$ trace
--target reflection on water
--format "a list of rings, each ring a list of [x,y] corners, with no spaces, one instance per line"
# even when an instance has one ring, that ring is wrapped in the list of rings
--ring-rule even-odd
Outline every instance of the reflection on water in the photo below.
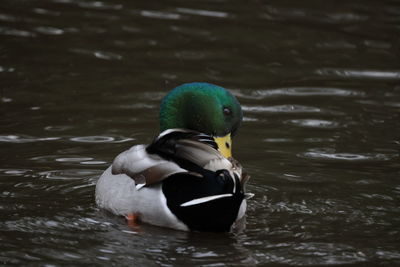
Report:
[[[358,96],[363,94],[363,92],[354,90],[337,88],[315,87],[292,87],[290,88],[269,89],[265,90],[253,90],[249,92],[243,93],[236,94],[243,98],[258,100],[266,98],[288,96],[302,96],[306,97],[317,96]]]
[[[58,137],[53,137],[37,138],[26,136],[8,135],[4,135],[6,136],[0,136],[0,142],[17,143],[25,143],[43,141],[49,141],[61,139]]]
[[[306,3],[276,1],[236,3],[217,1],[162,3],[145,2],[74,0],[16,1],[6,0],[1,3],[0,16],[1,59],[0,68],[0,158],[0,225],[1,229],[0,262],[4,264],[52,266],[82,264],[156,266],[163,265],[246,266],[276,264],[299,265],[338,265],[342,264],[393,265],[400,264],[399,156],[400,142],[400,77],[398,27],[400,8],[396,1],[365,1]],[[187,233],[144,225],[129,227],[123,219],[98,210],[94,202],[94,189],[97,179],[117,154],[135,144],[150,142],[158,132],[157,112],[160,99],[174,86],[191,81],[208,81],[227,87],[239,98],[244,110],[244,122],[234,143],[234,153],[252,176],[247,189],[256,195],[249,201],[246,227],[227,234]]]
[[[268,112],[287,113],[302,113],[307,112],[305,113],[312,112],[319,113],[322,111],[321,110],[317,108],[299,105],[281,105],[277,106],[253,106],[249,107],[247,106],[243,106],[243,110],[249,112]]]
[[[321,159],[327,159],[346,160],[350,161],[371,160],[388,160],[392,158],[398,156],[395,154],[391,155],[377,154],[363,154],[341,153],[335,153],[313,152],[307,152],[302,155],[302,156],[307,157]]]
[[[316,71],[316,72],[321,75],[328,76],[336,76],[346,78],[357,78],[384,79],[390,79],[399,80],[400,78],[400,71],[392,71],[370,70],[353,70],[331,69],[320,69]]]
[[[300,126],[307,127],[326,128],[333,128],[337,127],[338,124],[334,122],[325,120],[315,119],[294,119],[296,120],[292,120],[288,121],[289,123]]]

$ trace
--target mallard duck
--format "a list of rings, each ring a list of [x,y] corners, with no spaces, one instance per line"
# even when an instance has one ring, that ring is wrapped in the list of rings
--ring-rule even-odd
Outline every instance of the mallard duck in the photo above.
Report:
[[[160,133],[150,145],[136,145],[118,155],[110,166],[100,177],[96,186],[96,201],[99,207],[132,220],[138,220],[150,224],[182,230],[207,231],[219,232],[230,231],[235,222],[243,217],[246,209],[246,195],[243,188],[249,176],[242,174],[242,166],[231,156],[231,138],[236,132],[242,122],[242,111],[238,100],[229,92],[223,88],[209,83],[188,83],[177,87],[163,98],[160,108]]]

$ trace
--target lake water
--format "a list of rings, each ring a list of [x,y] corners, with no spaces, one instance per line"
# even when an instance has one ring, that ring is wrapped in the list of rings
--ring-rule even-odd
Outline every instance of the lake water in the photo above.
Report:
[[[180,1],[158,2],[154,1],[2,0],[0,9],[0,264],[11,265],[55,266],[88,264],[111,266],[180,266],[329,265],[379,265],[394,266],[400,262],[400,1],[389,0],[321,1]],[[94,190],[97,179],[117,154],[135,144],[148,143],[158,134],[158,108],[161,98],[176,85],[194,81],[206,81],[228,88],[237,96],[244,109],[244,122],[234,142],[233,153],[252,177],[247,189],[256,195],[249,202],[245,230],[224,234],[188,233],[144,225],[131,229],[123,219],[105,213],[97,208],[94,201]]]

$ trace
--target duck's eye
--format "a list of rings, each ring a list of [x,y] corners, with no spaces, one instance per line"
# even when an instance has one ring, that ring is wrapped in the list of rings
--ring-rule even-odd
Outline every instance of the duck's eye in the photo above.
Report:
[[[232,114],[232,110],[230,108],[226,107],[224,107],[223,110],[224,115],[228,116]]]

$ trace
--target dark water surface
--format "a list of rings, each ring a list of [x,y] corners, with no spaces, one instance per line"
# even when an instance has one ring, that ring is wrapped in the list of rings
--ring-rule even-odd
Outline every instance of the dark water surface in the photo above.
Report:
[[[172,1],[159,3],[155,1],[2,0],[0,4],[0,246],[0,264],[51,266],[87,264],[125,266],[152,266],[191,265],[214,266],[286,264],[295,265],[323,265],[348,264],[393,266],[400,263],[400,0],[327,1]],[[234,145],[234,154],[252,176],[247,190],[256,194],[249,204],[245,231],[227,234],[187,233],[144,225],[134,229],[129,228],[124,220],[99,211],[94,202],[94,188],[98,177],[118,153],[135,144],[149,142],[158,132],[157,116],[160,99],[174,86],[191,81],[208,81],[228,88],[240,99],[246,117]]]

